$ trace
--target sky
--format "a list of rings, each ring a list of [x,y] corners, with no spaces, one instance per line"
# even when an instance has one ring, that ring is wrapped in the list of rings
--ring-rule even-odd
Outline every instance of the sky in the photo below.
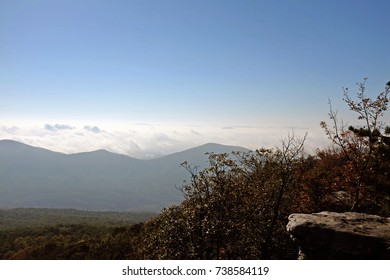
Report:
[[[329,0],[325,1],[305,0],[233,0],[0,0],[0,139],[11,139],[61,152],[71,153],[103,149],[140,158],[156,157],[211,142],[242,146],[252,149],[277,146],[281,139],[293,131],[297,135],[308,133],[307,145],[309,149],[329,144],[319,125],[320,121],[328,120],[329,98],[342,116],[353,121],[342,100],[344,86],[357,91],[356,83],[367,77],[368,94],[375,97],[390,79],[390,16],[390,0]]]

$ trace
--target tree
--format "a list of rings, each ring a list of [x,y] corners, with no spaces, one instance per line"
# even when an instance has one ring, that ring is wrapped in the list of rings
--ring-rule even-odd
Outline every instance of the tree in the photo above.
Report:
[[[265,245],[263,249],[264,251],[263,256],[267,259],[271,257],[269,253],[271,240],[274,235],[275,226],[279,219],[282,211],[282,207],[292,203],[290,200],[287,204],[285,201],[286,192],[290,197],[297,197],[293,193],[298,190],[297,184],[299,180],[296,172],[298,167],[297,163],[303,158],[303,150],[304,144],[307,134],[302,138],[297,137],[293,134],[282,140],[282,148],[277,150],[272,159],[276,163],[272,171],[276,176],[275,180],[276,184],[274,191],[274,197],[272,200],[271,214],[270,221],[268,225],[264,241]]]
[[[191,181],[184,183],[181,189],[185,199],[180,205],[167,208],[155,219],[145,224],[143,252],[144,258],[163,259],[287,259],[296,257],[296,247],[285,231],[288,215],[298,208],[299,202],[297,198],[299,182],[299,165],[303,157],[303,145],[306,137],[300,138],[292,134],[282,141],[282,147],[274,149],[260,149],[254,152],[225,154],[209,154],[209,166],[201,171],[184,161],[183,166],[191,174]]]
[[[362,200],[367,200],[369,197],[367,193],[372,185],[370,183],[375,176],[376,171],[373,167],[373,162],[378,161],[378,157],[382,157],[384,153],[378,153],[378,151],[388,150],[389,138],[387,135],[390,130],[381,119],[386,111],[389,100],[388,97],[390,90],[390,81],[386,85],[384,91],[378,94],[374,100],[366,95],[366,78],[362,83],[357,83],[358,89],[355,99],[350,96],[348,88],[344,88],[344,100],[351,111],[357,113],[357,118],[363,124],[347,127],[342,121],[338,121],[337,112],[333,111],[330,101],[330,111],[329,116],[333,126],[329,126],[326,122],[322,121],[321,125],[329,138],[338,150],[334,152],[341,151],[345,159],[344,175],[352,190],[351,196],[352,200],[350,210],[357,210],[361,206]],[[387,162],[383,157],[380,162]]]

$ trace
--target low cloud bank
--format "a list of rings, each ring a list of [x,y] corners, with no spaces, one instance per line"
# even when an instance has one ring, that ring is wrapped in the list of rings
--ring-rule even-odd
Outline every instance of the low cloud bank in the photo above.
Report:
[[[10,139],[34,146],[42,147],[51,150],[66,153],[74,153],[104,149],[117,153],[124,154],[137,158],[145,159],[158,157],[180,151],[210,142],[228,145],[242,146],[253,150],[263,147],[270,148],[279,146],[282,138],[294,131],[295,135],[302,136],[307,132],[308,136],[306,144],[306,151],[311,152],[318,147],[324,147],[329,143],[320,128],[313,129],[302,127],[284,127],[228,126],[219,127],[213,126],[199,126],[138,124],[124,125],[119,128],[107,125],[103,127],[99,124],[93,125],[89,124],[83,125],[58,124],[30,125],[0,125],[0,139]]]
[[[76,128],[74,127],[69,125],[59,124],[55,124],[53,125],[49,124],[45,124],[44,127],[44,129],[51,131],[64,130],[72,130]]]

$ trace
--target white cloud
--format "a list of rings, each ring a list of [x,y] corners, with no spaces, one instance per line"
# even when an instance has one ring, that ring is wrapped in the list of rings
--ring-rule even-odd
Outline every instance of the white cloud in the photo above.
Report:
[[[87,125],[88,126],[84,126],[84,129],[91,132],[95,133],[99,133],[103,132],[99,127],[95,126],[91,126]]]
[[[198,136],[201,136],[201,133],[200,133],[195,130],[191,129],[191,133],[192,133]]]
[[[3,126],[2,129],[5,133],[12,135],[16,135],[18,133],[19,129],[18,127],[14,126],[10,127],[6,126]]]
[[[65,153],[73,153],[105,149],[117,153],[124,154],[138,158],[153,158],[180,151],[210,142],[231,145],[242,146],[253,150],[262,147],[272,147],[279,146],[282,138],[287,136],[292,131],[291,127],[279,126],[260,127],[252,126],[197,126],[195,131],[194,126],[180,125],[134,124],[125,125],[107,124],[86,125],[80,123],[76,124],[32,125],[19,124],[11,126],[0,125],[0,139],[10,139],[31,145]],[[294,128],[294,133],[299,136],[303,136],[308,131],[306,146],[309,152],[318,147],[323,147],[329,143],[320,128],[311,129],[302,127],[303,128]]]
[[[53,125],[49,124],[45,124],[44,128],[47,130],[51,131],[64,130],[71,130],[76,128],[74,127],[69,125],[63,124],[55,124]]]

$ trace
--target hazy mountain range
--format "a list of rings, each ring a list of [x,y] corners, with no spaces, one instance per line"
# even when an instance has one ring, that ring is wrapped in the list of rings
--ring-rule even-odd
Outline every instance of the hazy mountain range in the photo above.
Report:
[[[179,204],[182,200],[182,194],[174,186],[181,186],[184,180],[189,180],[189,173],[179,165],[185,161],[205,168],[207,161],[206,152],[227,153],[234,151],[248,151],[245,148],[215,144],[208,144],[152,160],[141,160],[103,150],[73,154],[65,154],[31,146],[10,140],[0,140],[0,208],[34,207],[47,208],[72,208],[90,210],[135,210],[158,211],[173,204]]]

